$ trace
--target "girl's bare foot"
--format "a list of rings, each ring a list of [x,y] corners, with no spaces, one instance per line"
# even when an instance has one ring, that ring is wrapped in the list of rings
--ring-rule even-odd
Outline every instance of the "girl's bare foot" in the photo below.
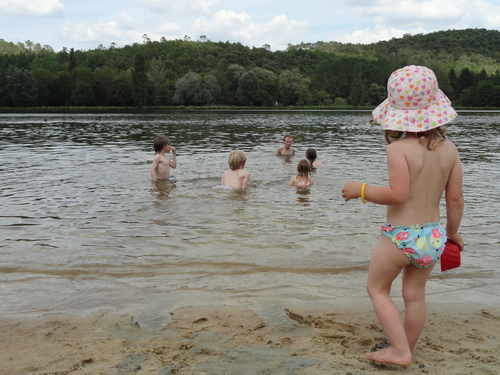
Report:
[[[366,354],[366,359],[377,363],[394,364],[402,366],[407,366],[411,364],[412,360],[412,356],[411,352],[405,353],[401,353],[397,351],[391,346],[372,352]]]

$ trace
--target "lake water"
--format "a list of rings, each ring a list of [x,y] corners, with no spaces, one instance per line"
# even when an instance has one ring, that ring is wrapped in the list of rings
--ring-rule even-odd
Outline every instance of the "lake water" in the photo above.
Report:
[[[0,115],[0,174],[1,178],[0,251],[0,315],[35,316],[51,311],[83,315],[104,308],[132,314],[142,325],[159,326],[168,321],[168,311],[187,305],[220,304],[244,304],[259,313],[279,320],[287,303],[336,303],[368,299],[365,289],[368,262],[385,216],[385,208],[357,200],[346,203],[341,198],[341,186],[350,179],[386,185],[385,142],[380,128],[369,128],[370,112],[310,111],[272,112],[194,111],[158,114]],[[500,304],[499,237],[500,113],[463,112],[448,128],[448,136],[458,146],[463,161],[466,208],[461,230],[466,242],[461,268],[443,273],[435,266],[428,285],[428,301]],[[178,150],[178,168],[172,171],[175,181],[153,184],[148,172],[154,153],[151,141],[159,135],[167,135]],[[251,179],[246,192],[213,192],[227,166],[228,155],[234,148],[246,151]],[[316,148],[323,165],[314,172],[315,185],[309,190],[297,190],[286,185],[309,146]],[[297,155],[287,158],[273,156],[285,133],[293,134]]]

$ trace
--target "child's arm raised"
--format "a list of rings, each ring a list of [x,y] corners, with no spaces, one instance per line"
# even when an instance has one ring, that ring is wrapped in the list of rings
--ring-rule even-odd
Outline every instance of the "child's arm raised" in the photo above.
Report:
[[[176,153],[177,155],[176,149],[175,147],[171,147],[172,157],[169,162],[169,166],[174,169],[175,169],[177,164],[176,159]]]

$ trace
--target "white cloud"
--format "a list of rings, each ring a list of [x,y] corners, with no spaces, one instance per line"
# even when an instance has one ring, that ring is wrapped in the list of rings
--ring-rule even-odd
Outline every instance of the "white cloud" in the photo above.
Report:
[[[362,0],[357,1],[333,0],[336,5],[351,6],[351,10],[364,19],[378,25],[405,29],[421,27],[430,30],[446,30],[452,28],[459,28],[476,27],[487,24],[496,29],[500,26],[500,7],[497,1],[471,0],[442,0],[438,1],[430,0],[423,1],[419,0],[399,0],[396,7],[393,0],[377,0],[369,2]]]
[[[195,0],[191,2],[191,9],[201,13],[201,14],[208,15],[212,14],[216,11],[215,6],[219,5],[219,0]]]
[[[356,30],[351,33],[347,33],[336,35],[331,39],[343,43],[366,44],[374,43],[380,41],[385,40],[389,40],[393,38],[400,38],[407,33],[412,34],[416,34],[425,33],[424,29],[413,29],[411,32],[406,29],[390,28],[385,28],[378,26],[374,28],[370,28],[360,29]]]
[[[79,24],[75,25],[67,23],[60,29],[60,34],[63,38],[71,41],[88,43],[92,43],[96,46],[100,44],[106,45],[112,42],[116,43],[119,45],[131,44],[141,42],[143,33],[141,33],[132,28],[122,28],[115,22],[111,21],[107,23],[99,23],[88,26],[83,24]]]
[[[405,34],[423,34],[441,30],[472,28],[479,28],[500,29],[500,6],[491,1],[457,0],[426,1],[410,0],[400,0],[396,7],[392,0],[376,0],[372,1],[360,0],[330,0],[335,6],[351,7],[350,12],[355,15],[356,25],[342,24],[342,29],[332,33],[332,40],[347,43],[369,43],[401,37]]]
[[[152,39],[157,40],[162,37],[164,37],[168,40],[175,39],[181,39],[181,37],[185,34],[182,28],[179,24],[172,22],[168,22],[166,23],[161,25],[161,26],[154,30],[154,32],[157,36],[155,37],[154,35],[150,35]]]
[[[136,27],[137,26],[135,21],[133,17],[126,13],[124,13],[120,15],[119,19],[119,23],[121,24],[123,29],[132,29]]]
[[[0,0],[0,11],[6,15],[13,16],[42,17],[56,17],[61,16],[64,10],[64,5],[58,0]]]
[[[147,10],[154,14],[167,16],[184,17],[194,17],[202,15],[209,15],[217,11],[212,9],[219,4],[219,0],[172,0],[168,1],[162,0],[131,0]]]
[[[113,42],[121,46],[143,41],[142,35],[147,34],[150,39],[156,41],[163,36],[168,39],[182,39],[186,34],[196,41],[202,35],[215,42],[239,42],[245,45],[258,47],[268,43],[273,51],[286,49],[287,45],[321,41],[336,41],[344,43],[370,43],[402,36],[407,33],[412,35],[442,30],[472,28],[500,29],[500,0],[400,0],[396,3],[392,0],[311,0],[307,2],[255,0],[90,0],[75,1],[53,0],[0,0],[0,36],[5,40],[15,42],[29,40],[53,46],[57,50],[63,46],[81,49],[94,48],[101,44],[108,45]]]
[[[476,1],[474,4],[467,8],[463,15],[462,20],[470,27],[477,27],[491,29],[500,29],[500,2],[496,1],[495,3],[483,1]]]
[[[270,44],[272,49],[281,49],[285,48],[292,35],[295,36],[302,34],[307,27],[307,22],[298,22],[294,20],[290,20],[286,15],[280,15],[276,16],[269,22],[255,22],[251,16],[247,13],[222,10],[216,13],[212,18],[202,17],[196,20],[193,27],[193,32],[200,35],[206,35],[209,40],[220,41],[240,42],[246,45],[260,47],[264,44]]]

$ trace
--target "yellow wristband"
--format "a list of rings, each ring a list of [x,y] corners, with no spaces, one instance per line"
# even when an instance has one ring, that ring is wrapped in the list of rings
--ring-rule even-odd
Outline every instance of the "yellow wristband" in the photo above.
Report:
[[[367,183],[363,183],[361,190],[361,197],[362,203],[367,203],[367,201],[365,199],[365,189],[367,185]]]

